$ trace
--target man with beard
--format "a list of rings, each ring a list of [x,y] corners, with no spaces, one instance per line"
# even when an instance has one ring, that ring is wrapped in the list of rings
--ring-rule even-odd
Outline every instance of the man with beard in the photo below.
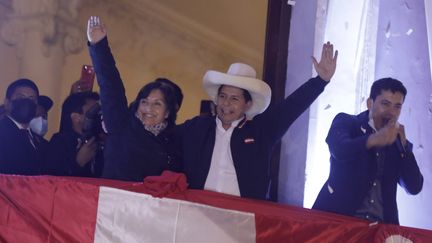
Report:
[[[343,113],[338,114],[334,119],[326,139],[331,155],[330,159],[331,165],[329,178],[320,191],[313,208],[366,219],[370,221],[375,221],[394,224],[399,224],[396,198],[397,184],[403,187],[407,193],[415,195],[421,191],[424,180],[412,151],[413,145],[406,138],[404,127],[398,120],[407,91],[400,81],[392,78],[384,78],[374,82],[367,103],[368,110],[356,115],[350,115]]]
[[[41,173],[42,157],[46,144],[41,136],[31,131],[29,124],[31,120],[35,117],[39,93],[38,88],[34,82],[28,79],[19,79],[10,84],[7,89],[4,103],[6,112],[6,116],[0,120],[0,173],[7,174],[36,175]]]

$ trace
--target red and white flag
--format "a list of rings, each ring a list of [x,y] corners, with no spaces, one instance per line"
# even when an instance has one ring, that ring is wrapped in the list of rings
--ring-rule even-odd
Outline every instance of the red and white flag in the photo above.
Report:
[[[370,224],[363,220],[301,208],[254,200],[249,200],[208,191],[186,190],[186,179],[183,175],[168,172],[159,177],[149,177],[142,183],[132,183],[99,179],[93,179],[41,176],[30,177],[22,176],[0,175],[0,242],[168,242],[355,242],[384,242],[392,240],[396,242],[432,242],[432,231],[381,224]]]
[[[107,242],[176,242],[180,243],[199,242],[212,242],[216,243],[225,242],[241,242],[250,243],[255,242],[255,223],[254,214],[231,210],[222,209],[205,205],[181,200],[166,198],[155,198],[147,194],[137,193],[105,187],[99,190],[99,200],[94,242],[106,243]]]

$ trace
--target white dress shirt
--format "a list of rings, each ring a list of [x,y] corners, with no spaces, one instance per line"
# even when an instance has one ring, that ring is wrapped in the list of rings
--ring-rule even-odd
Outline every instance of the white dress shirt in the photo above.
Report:
[[[223,128],[222,123],[219,118],[216,118],[216,130],[215,143],[212,156],[211,163],[209,171],[204,187],[205,190],[210,190],[233,195],[240,196],[240,192],[235,168],[231,153],[230,142],[233,130],[239,123],[243,118],[242,118],[233,122],[232,123],[230,128],[226,130]]]

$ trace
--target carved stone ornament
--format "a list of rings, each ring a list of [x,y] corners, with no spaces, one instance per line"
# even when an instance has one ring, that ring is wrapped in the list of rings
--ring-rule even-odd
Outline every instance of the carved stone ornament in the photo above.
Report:
[[[24,49],[22,45],[27,45],[29,40],[27,38],[36,36],[28,34],[35,31],[43,40],[34,40],[35,44],[41,42],[43,45],[35,48],[42,48],[44,56],[50,56],[50,47],[58,44],[62,45],[65,54],[78,53],[83,47],[86,42],[82,39],[83,34],[80,28],[78,11],[83,0],[12,0],[12,13],[7,15],[2,24],[0,34],[5,43],[16,46],[18,51],[18,56],[22,57],[23,53],[19,53]]]

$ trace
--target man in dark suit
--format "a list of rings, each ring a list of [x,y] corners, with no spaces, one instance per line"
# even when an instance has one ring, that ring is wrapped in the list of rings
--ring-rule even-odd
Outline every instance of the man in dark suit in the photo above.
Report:
[[[28,79],[19,79],[10,84],[7,89],[4,103],[6,112],[5,116],[0,121],[0,173],[9,174],[36,175],[41,173],[42,157],[46,145],[42,137],[31,131],[29,124],[31,120],[35,117],[39,93],[38,88],[34,82]]]
[[[326,139],[331,155],[330,161],[331,165],[329,178],[320,191],[313,208],[366,219],[372,221],[376,221],[395,224],[399,224],[396,198],[397,186],[398,182],[409,194],[417,194],[422,190],[423,179],[412,150],[413,146],[406,138],[403,124],[397,123],[407,91],[400,81],[390,78],[384,78],[374,82],[372,86],[370,96],[367,101],[368,110],[356,115],[350,115],[343,113],[338,114],[334,119]]]
[[[227,73],[209,70],[205,75],[203,79],[204,88],[216,104],[216,116],[198,116],[179,126],[179,135],[183,160],[183,170],[187,176],[190,187],[196,189],[205,189],[248,198],[265,199],[269,185],[269,177],[270,159],[274,145],[280,140],[290,126],[310,105],[319,95],[330,80],[336,69],[337,52],[333,53],[333,44],[324,44],[320,63],[313,59],[318,76],[309,80],[283,101],[267,109],[271,98],[271,91],[269,86],[263,81],[256,78],[256,72],[251,66],[240,63],[232,64]]]

